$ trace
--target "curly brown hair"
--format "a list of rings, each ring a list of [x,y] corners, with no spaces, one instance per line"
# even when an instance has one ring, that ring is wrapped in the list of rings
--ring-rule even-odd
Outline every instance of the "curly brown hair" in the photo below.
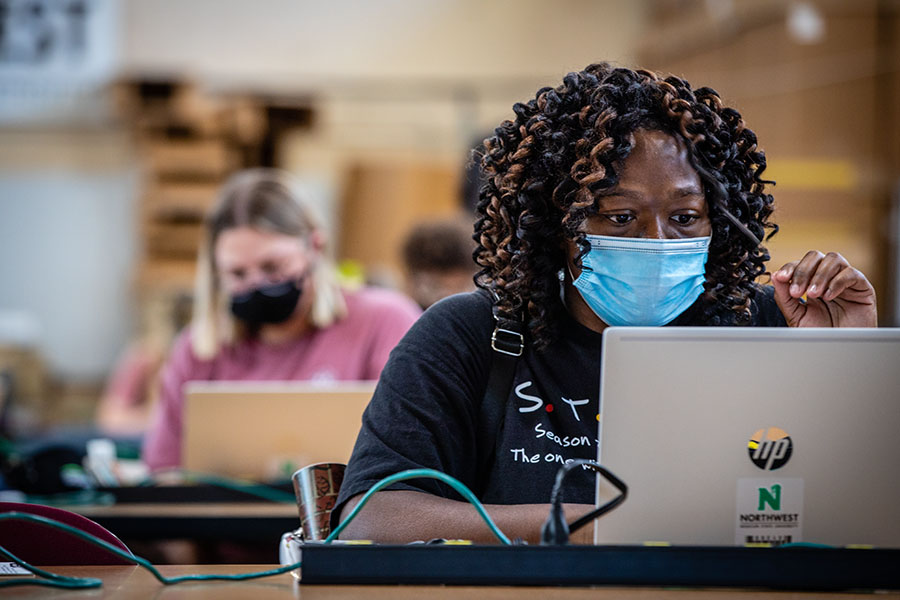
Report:
[[[767,164],[764,152],[758,148],[756,134],[745,126],[739,111],[723,105],[718,93],[707,86],[695,90],[682,78],[599,63],[565,76],[561,86],[540,88],[534,99],[513,105],[516,120],[503,122],[475,153],[485,177],[477,209],[475,257],[480,269],[475,282],[494,296],[497,309],[506,316],[523,318],[537,349],[545,348],[556,337],[562,309],[559,275],[566,262],[565,241],[575,241],[583,255],[590,248],[581,227],[586,218],[598,212],[597,198],[617,185],[619,170],[633,147],[633,132],[639,129],[659,130],[681,139],[688,149],[689,159],[704,184],[712,229],[701,318],[708,325],[749,322],[750,302],[757,288],[754,280],[764,272],[769,253],[759,242],[777,232],[777,226],[769,220],[774,203],[764,186],[775,183],[761,178]]]

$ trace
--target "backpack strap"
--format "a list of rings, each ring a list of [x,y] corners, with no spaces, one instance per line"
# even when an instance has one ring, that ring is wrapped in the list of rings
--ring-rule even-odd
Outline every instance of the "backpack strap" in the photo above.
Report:
[[[491,365],[486,390],[480,406],[476,435],[477,451],[477,466],[478,488],[477,493],[480,497],[487,490],[489,466],[494,462],[497,452],[497,442],[501,437],[504,427],[506,407],[514,378],[518,360],[524,351],[524,324],[521,319],[510,318],[502,314],[495,304],[492,309],[495,325],[491,338]]]

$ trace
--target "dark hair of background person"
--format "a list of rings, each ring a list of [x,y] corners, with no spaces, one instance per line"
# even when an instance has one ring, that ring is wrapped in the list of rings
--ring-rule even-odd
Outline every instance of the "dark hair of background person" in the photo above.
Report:
[[[476,246],[473,239],[473,226],[471,221],[461,218],[450,218],[416,224],[410,231],[404,241],[402,248],[403,261],[406,270],[407,292],[423,309],[446,296],[474,289],[473,277],[479,268],[472,257]]]
[[[472,225],[459,220],[445,220],[420,223],[412,228],[403,245],[403,255],[405,266],[411,271],[446,271],[454,269],[469,270],[474,274],[476,267],[473,258],[475,247],[472,238]]]
[[[477,209],[475,258],[480,268],[476,283],[493,294],[501,313],[523,317],[537,349],[545,348],[556,336],[563,304],[559,301],[560,271],[566,263],[565,241],[575,241],[584,256],[590,246],[580,228],[587,217],[598,213],[597,198],[616,187],[620,168],[633,147],[632,133],[638,129],[658,130],[682,139],[704,186],[712,228],[701,319],[709,325],[718,325],[727,312],[734,313],[734,323],[747,323],[755,279],[765,272],[768,251],[737,228],[726,214],[727,210],[760,241],[778,231],[769,218],[773,210],[773,197],[765,192],[765,185],[775,183],[760,178],[766,167],[765,155],[737,110],[724,106],[716,90],[706,87],[693,90],[687,80],[599,63],[565,76],[561,86],[540,88],[534,99],[513,105],[516,120],[503,122],[475,153],[485,177]]]

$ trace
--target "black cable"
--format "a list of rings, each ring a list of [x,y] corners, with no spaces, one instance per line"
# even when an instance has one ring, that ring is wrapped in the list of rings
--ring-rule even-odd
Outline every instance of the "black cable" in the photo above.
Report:
[[[575,532],[587,524],[599,517],[609,512],[624,502],[627,496],[628,489],[626,484],[605,468],[596,463],[593,463],[594,468],[602,475],[615,487],[620,491],[620,495],[614,498],[603,505],[576,520],[569,525],[570,532]]]
[[[558,470],[551,494],[551,509],[547,519],[542,527],[541,540],[541,545],[563,545],[568,543],[570,534],[576,531],[588,523],[619,506],[626,499],[628,490],[627,485],[612,473],[597,462],[583,459],[576,459],[567,463]],[[601,475],[621,492],[620,494],[608,502],[573,522],[571,525],[566,523],[562,507],[562,484],[566,476],[577,467],[587,467]]]

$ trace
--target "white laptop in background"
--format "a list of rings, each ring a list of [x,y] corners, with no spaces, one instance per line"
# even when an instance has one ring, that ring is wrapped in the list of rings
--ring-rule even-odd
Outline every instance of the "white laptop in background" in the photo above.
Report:
[[[599,461],[629,486],[626,502],[595,522],[595,544],[662,542],[683,545],[732,545],[809,542],[838,546],[863,545],[900,548],[900,329],[639,328],[606,328],[603,339],[600,401]],[[598,504],[617,494],[612,486],[598,481]]]
[[[289,477],[293,469],[320,462],[347,463],[360,428],[362,414],[373,394],[375,382],[338,382],[325,384],[306,382],[252,382],[230,381],[206,382],[195,381],[185,384],[185,397],[182,465],[187,470],[224,476],[266,480]]]

